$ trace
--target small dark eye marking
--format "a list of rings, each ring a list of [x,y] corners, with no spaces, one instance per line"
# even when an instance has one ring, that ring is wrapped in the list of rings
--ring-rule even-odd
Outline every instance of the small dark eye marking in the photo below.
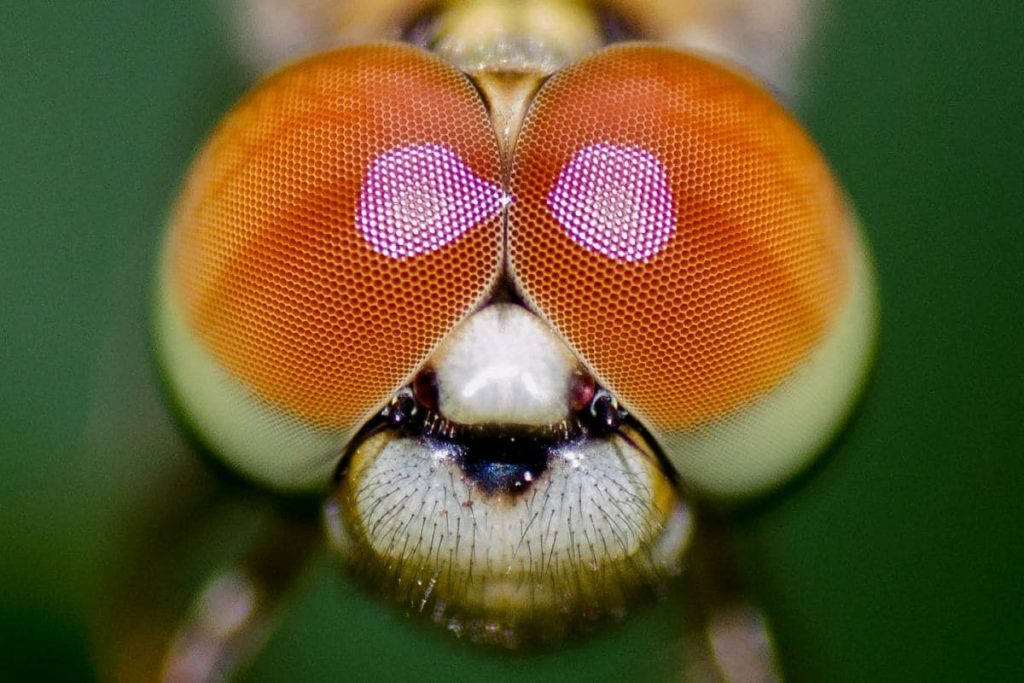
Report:
[[[619,406],[617,402],[611,394],[605,390],[601,389],[596,392],[585,415],[586,421],[592,432],[598,435],[608,434],[618,430],[627,414]]]
[[[455,241],[469,230],[500,212],[510,201],[502,188],[479,177],[450,149],[441,145],[423,144],[394,148],[376,157],[368,169],[362,183],[356,216],[356,228],[375,251],[397,260],[438,250]]]
[[[570,381],[569,396],[569,405],[572,412],[577,413],[585,409],[590,403],[594,396],[596,384],[594,379],[591,374],[578,367],[573,373]]]
[[[548,197],[548,206],[557,221],[575,242],[610,259],[629,262],[647,261],[664,248],[676,230],[676,218],[667,174],[663,165],[654,155],[638,147],[598,143],[579,150],[561,171]]]
[[[416,401],[425,408],[431,411],[436,411],[439,403],[439,393],[436,372],[433,368],[428,366],[420,370],[413,379],[412,386],[412,393]]]
[[[398,427],[408,425],[416,416],[419,409],[416,401],[411,392],[407,390],[403,390],[396,394],[395,396],[384,410],[382,415],[391,426]]]

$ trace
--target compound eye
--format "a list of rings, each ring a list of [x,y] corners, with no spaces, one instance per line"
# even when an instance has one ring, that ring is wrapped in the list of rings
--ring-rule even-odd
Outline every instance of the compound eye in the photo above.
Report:
[[[739,495],[762,490],[792,475],[820,447],[847,410],[865,368],[873,334],[873,288],[854,218],[824,159],[796,122],[761,87],[717,65],[670,49],[634,44],[604,50],[553,76],[538,93],[520,133],[511,170],[509,228],[510,263],[525,298],[554,325],[617,398],[661,436],[674,466],[694,485],[713,495]]]
[[[496,279],[500,262],[500,216],[504,206],[498,145],[481,99],[466,77],[427,53],[409,47],[387,44],[339,50],[302,62],[274,76],[246,97],[221,123],[195,161],[171,220],[160,271],[157,331],[157,349],[167,379],[186,416],[213,451],[250,477],[282,489],[324,485],[345,441],[414,372],[433,348],[482,298]]]

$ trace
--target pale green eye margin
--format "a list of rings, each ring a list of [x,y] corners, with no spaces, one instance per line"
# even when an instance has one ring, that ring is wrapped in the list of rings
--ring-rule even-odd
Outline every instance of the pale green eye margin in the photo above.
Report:
[[[296,492],[311,492],[325,489],[342,450],[354,429],[327,429],[284,411],[258,396],[214,359],[189,328],[174,294],[167,263],[165,245],[157,278],[153,325],[155,354],[166,383],[182,417],[204,445],[229,466],[251,480],[277,490]]]
[[[708,497],[728,499],[756,496],[783,485],[811,464],[841,428],[853,408],[865,382],[875,349],[878,324],[878,307],[875,278],[868,251],[854,218],[850,232],[854,241],[851,251],[848,299],[825,336],[802,363],[773,388],[749,403],[712,422],[679,432],[661,434],[660,440],[670,460],[684,480]]]

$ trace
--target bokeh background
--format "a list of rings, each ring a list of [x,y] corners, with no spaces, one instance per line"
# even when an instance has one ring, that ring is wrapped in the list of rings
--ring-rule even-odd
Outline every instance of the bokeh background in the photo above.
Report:
[[[883,296],[882,337],[877,366],[861,408],[824,463],[784,492],[733,516],[732,526],[743,572],[774,628],[783,668],[791,681],[1018,681],[1024,658],[1024,583],[1021,578],[1024,469],[1024,73],[1020,35],[1024,14],[1017,0],[978,3],[835,0],[828,4],[808,50],[798,114],[824,148],[857,204],[876,254]],[[222,486],[195,457],[169,417],[149,362],[145,329],[148,279],[163,216],[195,146],[249,81],[226,39],[225,17],[207,0],[66,2],[7,3],[0,11],[0,680],[93,680],[145,649],[146,625],[185,599],[189,586],[265,532],[271,503]],[[678,663],[681,638],[672,599],[616,627],[554,651],[514,657],[481,651],[416,625],[340,579],[330,559],[317,553],[284,607],[281,625],[245,676],[247,680],[583,680],[670,680]]]

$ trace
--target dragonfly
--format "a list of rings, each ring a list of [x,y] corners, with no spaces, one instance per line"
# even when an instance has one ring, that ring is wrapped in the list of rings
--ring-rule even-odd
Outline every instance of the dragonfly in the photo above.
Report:
[[[244,558],[207,578],[154,642],[154,677],[177,681],[229,680],[264,644],[303,566],[323,542],[338,559],[340,576],[422,622],[481,648],[544,649],[613,625],[690,573],[700,627],[679,666],[693,680],[772,680],[776,675],[767,624],[742,596],[721,539],[719,510],[777,489],[806,469],[843,424],[870,365],[877,307],[868,253],[854,211],[820,151],[767,87],[728,58],[744,57],[777,76],[787,62],[736,48],[735,12],[681,3],[463,0],[424,7],[417,2],[310,4],[302,55],[275,69],[226,114],[197,154],[171,212],[155,275],[153,347],[170,399],[189,434],[224,473],[285,502]],[[271,24],[263,50],[279,61]]]

